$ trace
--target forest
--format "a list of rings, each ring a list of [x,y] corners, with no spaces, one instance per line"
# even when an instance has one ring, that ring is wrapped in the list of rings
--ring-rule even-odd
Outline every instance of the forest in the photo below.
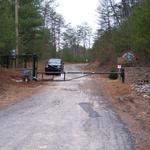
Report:
[[[57,3],[53,0],[18,0],[18,25],[17,23],[18,29],[18,54],[23,54],[36,53],[40,59],[46,59],[50,57],[62,57],[66,61],[84,61],[88,58],[87,49],[90,49],[90,39],[92,38],[91,33],[92,35],[92,30],[86,22],[81,25],[74,27],[69,23],[66,23],[62,15],[56,12]],[[0,1],[0,14],[1,12],[0,19],[0,55],[8,55],[12,52],[10,51],[16,48],[16,31],[15,12],[16,0],[7,0],[3,1]]]
[[[97,20],[98,28],[96,32],[97,33],[93,33],[92,28],[85,22],[80,25],[74,26],[66,22],[64,17],[56,11],[57,4],[55,0],[18,0],[17,9],[18,7],[18,23],[16,24],[15,20],[16,16],[15,12],[16,8],[16,0],[0,0],[0,55],[9,55],[12,50],[16,48],[16,32],[15,28],[18,27],[18,54],[23,54],[36,53],[40,59],[46,59],[50,57],[60,57],[67,61],[77,61],[84,62],[90,60],[92,61],[97,60],[101,62],[101,64],[111,63],[115,64],[118,56],[120,56],[125,52],[129,51],[134,53],[139,59],[143,64],[148,64],[150,57],[150,11],[150,0],[121,0],[120,2],[116,2],[113,0],[99,0],[97,6]]]
[[[139,62],[143,65],[149,65],[150,63],[150,27],[150,1],[148,0],[123,0],[119,3],[114,3],[114,1],[112,0],[102,0],[104,1],[99,1],[99,5],[98,6],[97,11],[99,15],[98,22],[100,28],[97,31],[97,33],[93,47],[93,58],[94,60],[96,55],[98,60],[103,64],[107,63],[111,63],[116,64],[117,58],[117,57],[122,56],[123,53],[128,52],[132,52],[137,58]]]

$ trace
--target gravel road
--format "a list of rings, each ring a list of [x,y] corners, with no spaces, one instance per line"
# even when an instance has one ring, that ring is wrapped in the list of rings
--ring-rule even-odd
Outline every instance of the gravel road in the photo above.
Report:
[[[74,80],[62,82],[49,82],[47,87],[43,89],[38,93],[27,99],[26,99],[19,103],[13,105],[4,110],[0,111],[0,150],[134,150],[131,138],[126,127],[118,118],[116,114],[107,103],[105,98],[98,85],[94,79],[93,81],[93,77],[87,77]],[[78,65],[66,65],[65,70],[78,70]],[[68,78],[76,77],[78,75],[67,75]]]

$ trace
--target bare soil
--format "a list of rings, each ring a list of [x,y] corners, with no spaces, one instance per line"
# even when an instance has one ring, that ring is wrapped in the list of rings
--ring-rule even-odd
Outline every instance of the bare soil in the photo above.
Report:
[[[8,106],[18,102],[19,101],[23,100],[28,97],[37,92],[38,92],[45,83],[33,81],[28,82],[22,82],[22,77],[19,71],[18,71],[11,69],[0,69],[0,110],[3,109]]]

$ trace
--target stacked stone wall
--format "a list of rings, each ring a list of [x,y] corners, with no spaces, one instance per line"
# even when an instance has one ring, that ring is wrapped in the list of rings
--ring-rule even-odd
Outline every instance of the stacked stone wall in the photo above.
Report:
[[[125,81],[126,83],[130,83],[145,82],[149,82],[150,84],[150,67],[125,67]]]

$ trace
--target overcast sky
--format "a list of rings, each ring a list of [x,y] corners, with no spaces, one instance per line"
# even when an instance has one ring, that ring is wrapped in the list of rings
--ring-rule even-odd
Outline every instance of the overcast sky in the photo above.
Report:
[[[96,11],[97,8],[99,3],[99,0],[56,0],[56,4],[57,2],[59,5],[57,8],[57,12],[61,14],[64,18],[66,22],[67,23],[71,23],[73,26],[80,25],[85,22],[87,22],[90,27],[94,29],[94,32],[97,28],[97,15],[98,15]],[[113,0],[116,2],[120,2],[122,0]]]
[[[97,24],[96,23],[97,19],[96,15],[97,15],[96,11],[98,3],[99,0],[56,0],[56,1],[59,5],[57,9],[57,12],[61,14],[64,18],[66,22],[67,23],[71,23],[73,26],[80,25],[84,22],[87,22],[89,26],[93,28],[95,30],[97,28]]]

